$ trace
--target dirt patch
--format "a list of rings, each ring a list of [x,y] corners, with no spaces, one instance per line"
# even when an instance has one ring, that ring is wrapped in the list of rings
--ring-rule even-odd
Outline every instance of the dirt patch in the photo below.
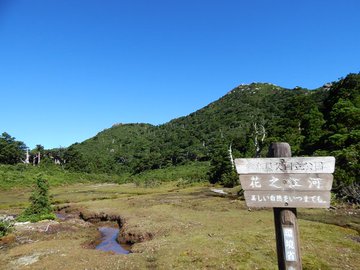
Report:
[[[13,243],[16,241],[16,236],[14,234],[10,234],[5,236],[4,235],[1,239],[0,237],[0,249]]]
[[[27,266],[36,263],[38,261],[41,254],[37,253],[38,254],[34,254],[20,257],[11,263],[15,266]]]
[[[34,231],[48,233],[52,232],[52,230],[55,226],[59,226],[59,222],[52,220],[44,220],[35,223],[25,222],[18,222],[14,224],[15,231],[16,230],[20,232],[27,231]]]
[[[123,228],[120,233],[118,239],[119,242],[122,243],[132,244],[141,242],[148,241],[152,240],[154,236],[153,235],[151,232],[142,232],[142,233],[127,231],[126,228]]]
[[[82,210],[79,214],[79,217],[85,221],[92,222],[111,221],[116,222],[118,223],[120,227],[125,223],[123,218],[119,215],[112,214],[108,214],[103,212],[97,213],[91,213],[83,211]]]
[[[360,243],[360,236],[349,236],[349,238],[358,243]]]
[[[8,250],[14,247],[48,240],[56,238],[65,238],[73,234],[77,234],[82,231],[84,231],[84,228],[88,228],[87,232],[93,231],[93,237],[91,237],[89,241],[95,242],[94,238],[95,239],[100,238],[100,234],[98,234],[96,229],[94,225],[79,218],[79,216],[72,213],[73,214],[65,215],[66,218],[61,220],[45,220],[34,223],[28,222],[14,222],[12,229],[12,233],[1,238],[0,239],[0,250]],[[34,255],[31,260],[28,261],[36,260]]]

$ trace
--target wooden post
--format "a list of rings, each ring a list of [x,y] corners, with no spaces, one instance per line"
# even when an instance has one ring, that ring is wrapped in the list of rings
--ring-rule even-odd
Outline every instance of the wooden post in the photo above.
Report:
[[[299,237],[299,233],[297,219],[297,215],[296,208],[273,208],[274,216],[276,239],[277,246],[278,268],[280,270],[301,270],[302,268],[300,249]],[[269,153],[269,157],[291,157],[291,151],[289,143],[274,143],[270,146]]]
[[[286,143],[273,143],[269,149],[269,156],[272,158],[245,158],[235,159],[236,170],[237,170],[244,193],[245,200],[248,207],[272,207],[274,212],[274,219],[277,245],[278,269],[283,270],[302,270],[298,225],[296,207],[313,208],[328,208],[330,205],[331,193],[330,194],[333,178],[332,174],[335,169],[335,158],[330,156],[326,157],[299,157],[291,158],[291,152],[290,145]]]

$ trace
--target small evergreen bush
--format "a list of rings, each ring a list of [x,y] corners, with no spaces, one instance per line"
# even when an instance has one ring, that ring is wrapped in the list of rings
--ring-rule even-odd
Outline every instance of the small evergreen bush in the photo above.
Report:
[[[46,219],[55,219],[56,217],[51,206],[49,195],[49,185],[48,181],[44,179],[40,174],[36,180],[36,184],[32,194],[29,199],[30,205],[24,211],[17,219],[17,220],[22,222],[27,221],[35,222]]]
[[[231,188],[237,185],[238,185],[238,175],[236,171],[235,170],[231,170],[231,171],[226,173],[221,176],[221,184],[225,187]]]

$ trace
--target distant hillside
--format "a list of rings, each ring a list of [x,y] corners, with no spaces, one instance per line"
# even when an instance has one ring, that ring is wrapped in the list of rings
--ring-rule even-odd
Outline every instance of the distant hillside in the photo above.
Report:
[[[348,162],[358,161],[359,145],[359,102],[360,74],[350,74],[344,79],[314,90],[309,90],[300,88],[288,89],[265,83],[253,83],[249,85],[240,85],[218,100],[191,114],[171,121],[163,125],[157,126],[146,124],[132,124],[116,125],[99,133],[94,137],[83,142],[69,147],[73,155],[84,160],[83,166],[86,166],[86,170],[98,172],[119,172],[128,171],[136,173],[146,170],[159,168],[171,165],[176,165],[196,160],[205,161],[211,159],[211,150],[215,145],[222,144],[231,147],[235,157],[242,157],[265,156],[270,143],[274,141],[285,141],[290,143],[294,155],[335,154],[342,160],[340,164],[345,170]],[[359,173],[359,165],[353,165],[353,174],[350,178],[354,180]],[[346,178],[341,175],[344,171],[338,175],[342,180]],[[68,162],[71,166],[71,154]]]
[[[150,146],[154,140],[156,127],[149,124],[118,124],[101,132],[95,136],[79,144],[75,144],[71,146],[71,150],[73,149],[80,152],[81,157],[85,160],[89,167],[87,169],[91,171],[106,172],[117,172],[128,171],[131,169],[130,165],[134,166],[134,163],[143,156],[145,152],[149,152],[152,148]]]

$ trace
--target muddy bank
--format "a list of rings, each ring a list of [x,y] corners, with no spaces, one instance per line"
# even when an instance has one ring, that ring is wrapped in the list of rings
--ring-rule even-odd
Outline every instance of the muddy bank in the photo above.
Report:
[[[44,220],[32,223],[30,222],[17,222],[14,220],[12,224],[11,229],[8,234],[0,238],[0,250],[8,250],[14,247],[45,241],[56,238],[63,239],[71,235],[77,235],[80,231],[84,234],[88,235],[89,242],[100,237],[95,226],[90,223],[80,219],[78,218],[69,218],[65,220],[60,219],[56,220]],[[86,243],[81,247],[88,247]]]
[[[129,254],[131,250],[131,246],[130,244],[118,241],[120,228],[121,220],[117,217],[109,217],[105,215],[95,216],[83,219],[81,214],[76,215],[62,211],[57,213],[56,212],[57,220],[45,220],[34,223],[28,222],[14,222],[12,233],[6,236],[0,238],[0,249],[8,248],[19,245],[34,243],[52,238],[55,233],[58,237],[62,234],[76,233],[82,231],[85,227],[87,230],[88,240],[81,244],[81,248],[92,249],[97,249],[105,251],[110,251],[117,254]]]
[[[120,232],[116,240],[120,243],[124,243],[130,245],[146,241],[153,239],[153,234],[150,232],[141,232],[135,231],[131,228],[128,225],[125,218],[120,215],[111,214],[103,213],[104,212],[96,213],[90,213],[83,211],[79,212],[79,217],[84,220],[92,223],[105,222],[116,222],[120,229]]]

